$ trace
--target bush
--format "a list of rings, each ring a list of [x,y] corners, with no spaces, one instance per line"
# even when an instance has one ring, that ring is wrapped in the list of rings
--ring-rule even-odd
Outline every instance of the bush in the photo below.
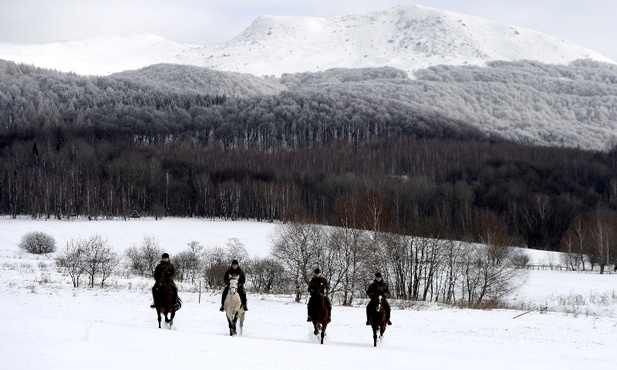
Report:
[[[21,240],[19,246],[23,250],[29,253],[38,254],[42,254],[51,253],[56,251],[56,244],[54,238],[42,232],[31,232],[24,235]]]

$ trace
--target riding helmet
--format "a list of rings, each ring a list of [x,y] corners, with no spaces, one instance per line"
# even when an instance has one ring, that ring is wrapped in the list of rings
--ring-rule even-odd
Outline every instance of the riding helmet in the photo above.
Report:
[[[162,258],[169,258],[169,254],[168,253],[164,253],[162,256]]]
[[[321,270],[318,268],[317,267],[314,271],[315,274],[317,274],[321,273]]]
[[[239,261],[235,259],[233,260],[232,260],[231,264],[234,265],[235,264],[236,265],[240,264],[237,262]]]
[[[379,278],[383,276],[382,275],[380,272],[376,272],[375,275],[375,277]]]

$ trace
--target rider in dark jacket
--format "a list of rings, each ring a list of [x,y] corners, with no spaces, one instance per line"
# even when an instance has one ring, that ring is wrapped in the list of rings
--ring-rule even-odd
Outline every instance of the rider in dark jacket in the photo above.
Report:
[[[175,269],[174,265],[170,262],[168,253],[164,253],[161,260],[158,265],[157,265],[153,274],[155,280],[155,284],[152,288],[153,299],[155,297],[155,293],[157,289],[157,283],[160,277],[164,277],[167,283],[172,291],[176,308],[177,310],[179,307],[179,302],[178,291],[177,287],[174,282],[175,276]],[[155,307],[154,302],[151,306],[151,309]]]
[[[234,259],[231,264],[230,268],[225,272],[223,279],[225,284],[225,288],[222,295],[220,312],[224,312],[224,303],[227,296],[229,290],[229,286],[232,276],[238,276],[238,291],[244,311],[248,311],[247,305],[246,292],[244,286],[246,278],[245,279],[245,274],[239,266],[238,260]]]
[[[310,295],[308,304],[306,308],[310,307],[310,303],[313,298],[313,295],[321,293],[324,293],[324,298],[328,311],[328,322],[331,322],[331,313],[332,307],[330,299],[327,295],[327,291],[329,290],[329,286],[328,282],[325,278],[321,276],[321,271],[318,267],[314,271],[314,275],[311,279],[308,285],[308,291]],[[310,314],[307,318],[307,323],[312,321]]]
[[[386,312],[386,319],[388,325],[392,325],[390,318],[390,306],[386,299],[390,297],[390,294],[388,286],[383,280],[380,272],[375,272],[375,279],[369,286],[366,291],[366,292],[370,299],[369,303],[367,304],[366,311],[367,318],[366,325],[370,325],[370,310],[374,308],[373,301],[375,299],[380,295],[384,298],[382,303]]]

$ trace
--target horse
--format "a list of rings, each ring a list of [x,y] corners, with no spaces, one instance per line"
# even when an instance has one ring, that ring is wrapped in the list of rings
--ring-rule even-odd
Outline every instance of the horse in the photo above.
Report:
[[[173,292],[166,280],[162,275],[157,280],[154,292],[154,302],[157,314],[158,320],[158,325],[160,330],[161,326],[161,313],[164,313],[165,321],[168,325],[170,330],[172,328],[173,322],[174,317],[177,310],[174,306],[174,297]],[[170,318],[168,318],[168,314],[170,314]]]
[[[231,276],[230,281],[228,293],[224,303],[224,307],[229,327],[230,332],[230,336],[237,335],[237,323],[239,318],[240,334],[242,334],[243,324],[245,317],[245,313],[240,297],[238,293],[238,276]]]
[[[328,311],[323,291],[311,295],[308,306],[308,313],[312,320],[314,330],[313,334],[317,337],[320,333],[320,343],[323,344],[325,334],[328,323]]]
[[[383,305],[383,296],[379,295],[371,300],[371,307],[369,313],[369,319],[372,329],[373,333],[374,347],[376,347],[378,339],[381,341],[384,333],[387,327],[386,313],[385,309]],[[379,336],[378,338],[377,332],[379,332]]]

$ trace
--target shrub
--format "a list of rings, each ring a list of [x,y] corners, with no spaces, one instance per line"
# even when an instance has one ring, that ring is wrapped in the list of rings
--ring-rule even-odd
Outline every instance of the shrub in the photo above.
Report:
[[[31,232],[24,235],[21,240],[19,246],[21,249],[29,253],[38,254],[43,254],[55,252],[56,248],[55,239],[52,237],[42,232]]]

